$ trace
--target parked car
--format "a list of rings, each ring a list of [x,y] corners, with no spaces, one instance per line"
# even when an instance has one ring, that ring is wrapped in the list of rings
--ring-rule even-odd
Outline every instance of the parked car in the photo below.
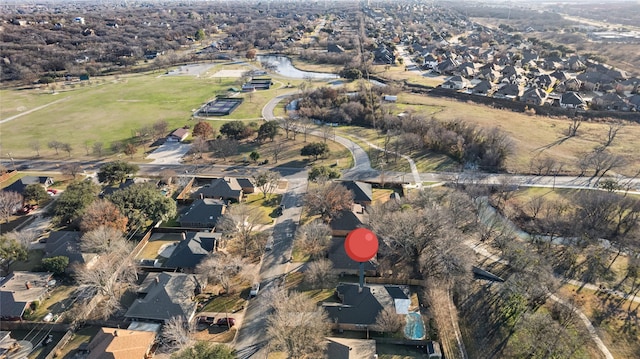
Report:
[[[199,316],[197,322],[199,323],[197,324],[213,325],[215,322],[215,318],[211,316]]]
[[[274,241],[274,240],[273,236],[269,236],[267,240],[267,242],[265,248],[266,251],[269,251],[273,249]]]
[[[51,195],[56,195],[58,192],[58,190],[52,188],[48,188],[50,189],[47,189],[47,192]]]
[[[53,340],[53,336],[54,335],[50,334],[43,340],[43,344],[41,345],[45,346],[52,342]]]
[[[35,204],[27,204],[25,205],[16,212],[19,214],[28,214],[32,211],[37,209],[39,205]]]
[[[260,287],[260,283],[254,283],[252,287],[249,294],[249,298],[251,298],[256,297],[259,291]]]
[[[227,318],[219,318],[216,323],[219,326],[226,326],[231,327],[235,325],[235,319],[230,317],[225,317]]]

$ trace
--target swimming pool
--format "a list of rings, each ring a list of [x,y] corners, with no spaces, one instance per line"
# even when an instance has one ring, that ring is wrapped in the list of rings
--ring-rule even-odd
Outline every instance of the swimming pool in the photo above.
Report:
[[[425,328],[420,313],[415,312],[411,312],[406,315],[406,324],[404,330],[405,338],[413,340],[420,340],[424,339],[425,335]]]

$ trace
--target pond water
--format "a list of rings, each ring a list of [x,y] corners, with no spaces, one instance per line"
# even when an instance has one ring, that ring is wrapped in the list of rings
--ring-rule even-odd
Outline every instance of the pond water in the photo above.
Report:
[[[257,60],[262,63],[274,65],[275,67],[275,72],[286,77],[298,79],[305,79],[309,78],[314,79],[336,79],[340,77],[336,74],[301,71],[293,66],[290,59],[286,56],[266,55],[258,55]]]
[[[422,340],[425,336],[425,329],[423,321],[420,313],[415,312],[411,312],[406,315],[406,324],[404,329],[404,333],[406,338],[412,340]]]

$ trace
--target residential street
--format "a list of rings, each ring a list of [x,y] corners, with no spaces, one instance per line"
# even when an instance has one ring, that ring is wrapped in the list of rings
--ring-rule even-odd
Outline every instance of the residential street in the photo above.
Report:
[[[285,177],[289,182],[287,189],[283,197],[282,203],[285,207],[283,215],[278,218],[272,232],[274,243],[272,250],[265,252],[261,261],[260,274],[260,289],[257,297],[250,300],[245,311],[243,325],[236,336],[235,347],[238,352],[238,358],[266,358],[268,353],[266,329],[266,323],[268,304],[263,295],[269,289],[283,284],[284,276],[292,265],[289,261],[292,250],[294,237],[301,214],[303,197],[307,187],[307,175],[306,171]]]

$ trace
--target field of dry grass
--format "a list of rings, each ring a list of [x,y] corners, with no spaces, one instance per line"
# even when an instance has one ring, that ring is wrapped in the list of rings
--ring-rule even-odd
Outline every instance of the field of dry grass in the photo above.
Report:
[[[513,154],[507,159],[507,171],[512,172],[529,172],[531,160],[539,155],[548,156],[565,163],[564,170],[570,173],[578,172],[577,160],[581,154],[592,151],[596,146],[600,146],[605,141],[608,130],[608,123],[585,122],[581,124],[577,136],[566,140],[565,134],[570,122],[564,119],[535,116],[495,109],[485,106],[446,99],[403,93],[398,96],[398,106],[406,109],[411,108],[418,114],[425,112],[433,113],[433,117],[439,120],[447,120],[462,119],[486,128],[496,127],[506,133],[513,142]],[[611,153],[623,156],[629,164],[621,169],[620,173],[626,175],[633,175],[640,167],[640,158],[636,155],[640,150],[640,143],[635,139],[640,138],[640,124],[625,122],[614,142],[608,149]]]

